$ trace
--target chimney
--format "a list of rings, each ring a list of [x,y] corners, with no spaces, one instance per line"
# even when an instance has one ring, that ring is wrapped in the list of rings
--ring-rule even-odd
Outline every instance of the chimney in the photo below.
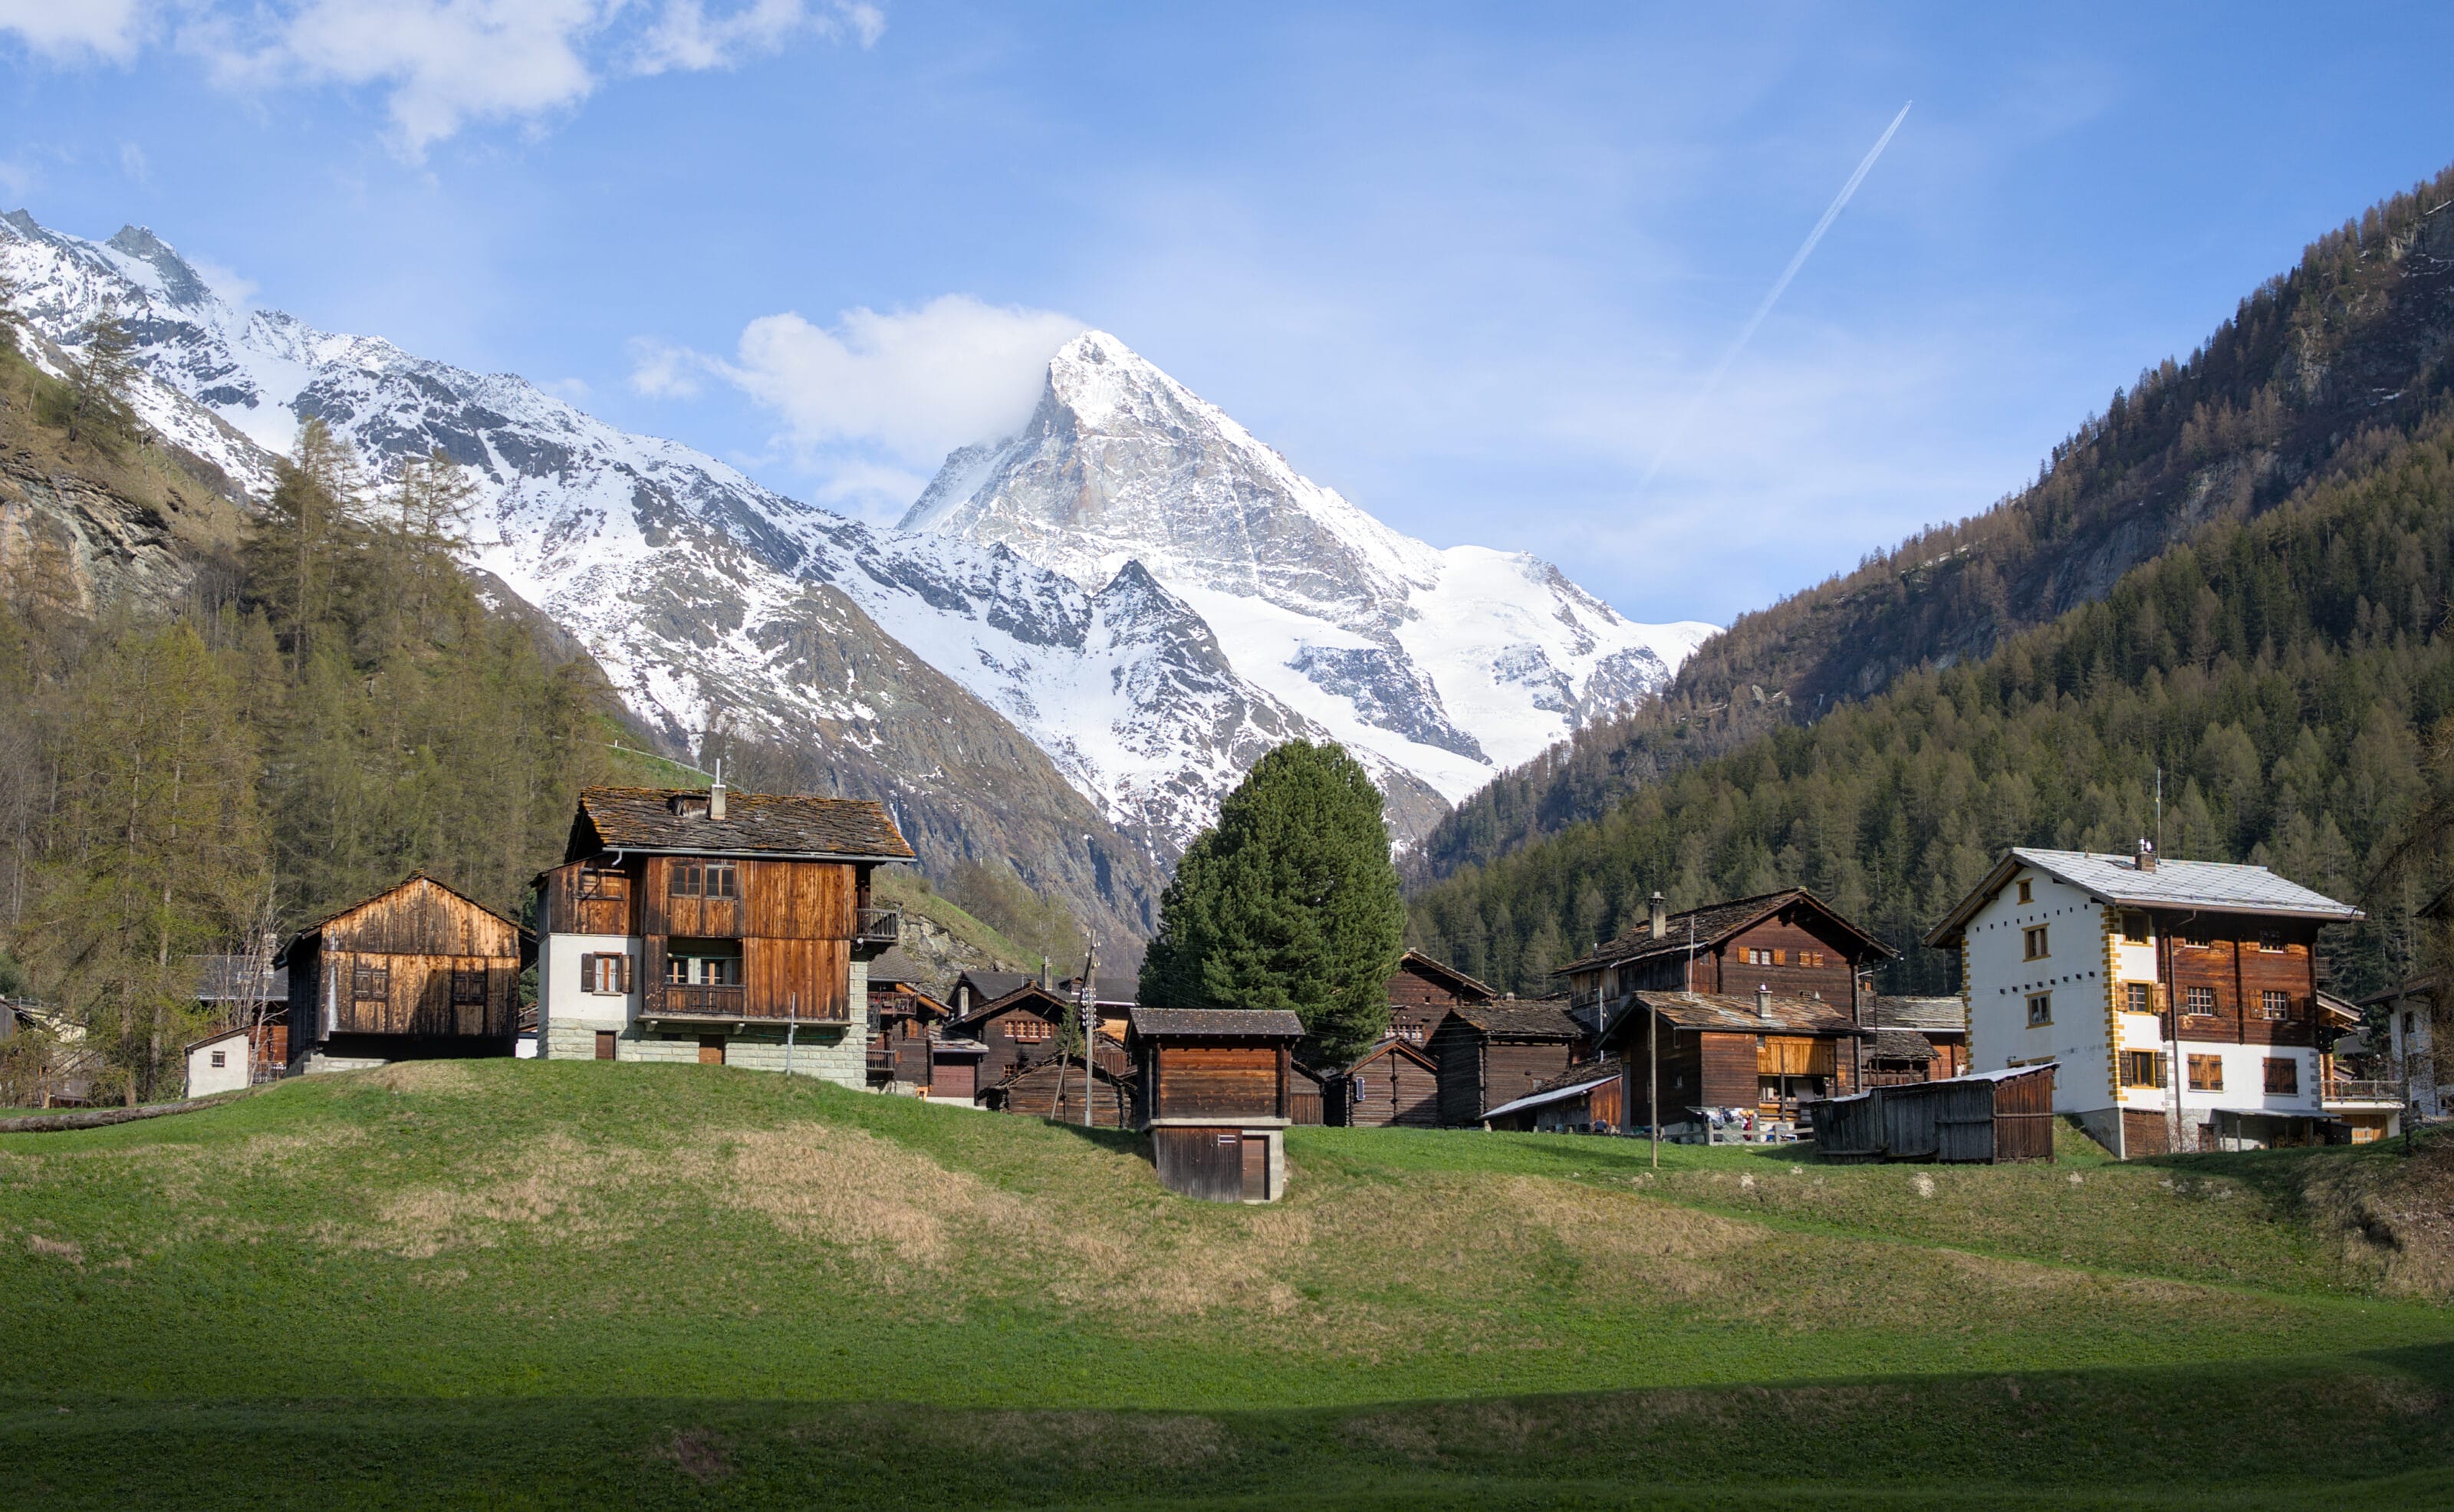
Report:
[[[2142,837],[2138,840],[2135,855],[2135,869],[2141,872],[2155,872],[2157,865],[2155,847],[2149,839]]]
[[[1650,901],[1650,937],[1656,940],[1665,937],[1667,930],[1666,904],[1662,894],[1657,891],[1652,894]]]
[[[1768,984],[1760,984],[1757,990],[1757,1011],[1759,1018],[1768,1022],[1773,1018],[1771,1003],[1772,994]]]
[[[727,804],[727,792],[722,774],[722,760],[719,756],[715,763],[714,778],[709,794],[708,816],[713,820],[722,820],[726,817]]]

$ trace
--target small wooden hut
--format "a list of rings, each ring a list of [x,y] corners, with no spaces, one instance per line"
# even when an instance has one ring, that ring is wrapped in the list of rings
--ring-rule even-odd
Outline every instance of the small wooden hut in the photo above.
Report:
[[[535,937],[520,924],[422,874],[413,874],[398,885],[334,914],[292,937],[275,960],[287,972],[289,1047],[292,1068],[310,1071],[350,1069],[405,1059],[513,1055],[519,1012],[519,977],[536,958]]]
[[[1393,1036],[1380,1041],[1341,1071],[1323,1079],[1328,1120],[1339,1126],[1361,1127],[1409,1126],[1435,1127],[1440,1123],[1438,1065],[1430,1055],[1406,1038]]]
[[[1046,1118],[1064,1124],[1084,1125],[1084,1079],[1081,1055],[1075,1053],[1055,1053],[1015,1067],[978,1099],[988,1107],[1017,1116]],[[1128,1128],[1132,1115],[1132,1078],[1095,1057],[1088,1123],[1095,1127],[1117,1129]]]
[[[1136,1073],[1137,1126],[1151,1132],[1158,1179],[1168,1189],[1189,1197],[1224,1201],[1270,1201],[1284,1194],[1283,1130],[1292,1122],[1295,1081],[1292,1050],[1304,1034],[1297,1016],[1283,1010],[1191,1010],[1139,1007],[1130,1010],[1127,1048]]]
[[[1483,1122],[1487,1129],[1561,1133],[1616,1133],[1624,1126],[1624,1070],[1617,1061],[1588,1062],[1571,1069],[1532,1093],[1487,1112]]]
[[[2002,1163],[2054,1159],[2052,1104],[2055,1066],[2052,1062],[1934,1080],[1876,1087],[1854,1096],[1820,1100],[1807,1105],[1818,1154],[1822,1159],[1844,1162],[1925,1161],[1943,1163]]]

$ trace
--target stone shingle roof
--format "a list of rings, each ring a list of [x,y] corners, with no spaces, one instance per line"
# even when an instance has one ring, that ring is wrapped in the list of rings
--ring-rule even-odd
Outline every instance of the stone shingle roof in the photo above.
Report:
[[[1966,922],[2023,867],[2041,870],[2110,904],[2152,908],[2174,908],[2349,922],[2364,917],[2361,910],[2282,877],[2263,866],[2161,858],[2153,870],[2142,871],[2133,857],[2018,847],[2009,851],[1988,875],[1927,937],[1927,944],[1941,946],[1958,938]]]
[[[1136,1006],[1127,1013],[1132,1032],[1137,1036],[1299,1039],[1305,1032],[1297,1014],[1284,1010],[1210,1009],[1178,1009]]]
[[[1762,1001],[1762,1014],[1756,994],[1734,995],[1692,994],[1674,991],[1641,991],[1630,995],[1630,1003],[1614,1018],[1608,1037],[1616,1040],[1642,1024],[1643,1015],[1635,1011],[1637,1004],[1648,1006],[1676,1027],[1702,1030],[1818,1036],[1848,1035],[1859,1032],[1846,1009],[1820,999],[1775,995]]]
[[[1585,1037],[1589,1028],[1569,1011],[1564,998],[1521,1000],[1506,999],[1452,1007],[1447,1015],[1497,1038],[1567,1041]]]
[[[1803,904],[1863,943],[1866,956],[1889,957],[1898,953],[1841,916],[1806,888],[1793,888],[1749,897],[1720,902],[1668,916],[1662,937],[1652,937],[1649,917],[1589,955],[1557,969],[1555,976],[1600,965],[1614,965],[1663,955],[1684,955],[1691,948],[1706,951],[1732,936],[1786,908]]]
[[[1863,1019],[1870,1027],[1911,1030],[1922,1033],[1964,1033],[1967,1027],[1965,1002],[1959,997],[1912,997],[1878,996],[1867,1005]]]
[[[605,849],[711,855],[772,855],[886,860],[913,859],[915,855],[882,804],[870,800],[728,792],[726,817],[709,818],[702,804],[676,800],[703,800],[707,795],[693,790],[597,787],[583,791],[568,859],[578,859]]]

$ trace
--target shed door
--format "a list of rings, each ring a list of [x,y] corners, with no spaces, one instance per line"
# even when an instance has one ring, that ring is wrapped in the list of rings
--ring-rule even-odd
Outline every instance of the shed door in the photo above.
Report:
[[[1242,1196],[1245,1200],[1261,1201],[1267,1199],[1267,1161],[1269,1141],[1267,1135],[1246,1134],[1241,1140],[1241,1175]]]
[[[724,1065],[726,1058],[726,1038],[721,1036],[702,1036],[699,1040],[697,1056],[698,1063],[704,1065]]]

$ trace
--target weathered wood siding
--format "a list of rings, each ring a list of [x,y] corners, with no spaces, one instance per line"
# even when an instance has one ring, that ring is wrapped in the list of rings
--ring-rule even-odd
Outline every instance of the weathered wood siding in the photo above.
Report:
[[[1163,1127],[1153,1130],[1155,1162],[1161,1184],[1180,1195],[1207,1200],[1237,1202],[1263,1194],[1249,1192],[1248,1165],[1252,1162],[1248,1144],[1267,1150],[1266,1137],[1236,1128]]]
[[[1389,978],[1386,987],[1390,1010],[1390,1032],[1418,1044],[1424,1041],[1450,1009],[1463,1002],[1484,1000],[1466,998],[1409,963]]]
[[[640,934],[639,906],[641,862],[634,860],[621,870],[586,861],[571,862],[546,872],[540,897],[539,924],[546,933],[630,936]]]
[[[2167,937],[2160,946],[2169,963],[2169,1008],[2183,1012],[2182,1037],[2190,1039],[2222,1039],[2237,1043],[2302,1047],[2315,1044],[2315,930],[2297,924],[2285,926],[2283,950],[2261,949],[2259,928],[2250,920],[2223,919],[2211,929],[2212,938],[2203,946],[2184,944],[2178,934]],[[2280,991],[2287,997],[2287,1018],[2277,1020],[2263,1016],[2263,993]],[[2210,991],[2214,1000],[2212,1013],[2189,1013],[2189,988]]]
[[[1368,1058],[1337,1083],[1343,1094],[1343,1121],[1350,1126],[1368,1127],[1393,1126],[1436,1127],[1440,1121],[1440,1080],[1436,1068],[1393,1049]]]
[[[1167,1043],[1153,1048],[1149,1064],[1155,1070],[1153,1117],[1162,1119],[1203,1118],[1286,1118],[1285,1051],[1274,1044],[1199,1044]]]
[[[743,959],[744,1013],[753,1018],[842,1020],[849,1017],[850,942],[846,939],[782,938],[754,936],[742,939]]]
[[[1708,1107],[1756,1107],[1760,1093],[1756,1036],[1742,1033],[1700,1032],[1696,1037],[1700,1042],[1700,1094],[1694,1104]]]
[[[515,1034],[523,956],[519,927],[424,878],[416,878],[330,919],[317,930],[311,951],[294,945],[292,952],[292,1020],[301,1030],[292,1038],[302,1046],[330,1033],[431,1037],[508,1038]]]
[[[1697,963],[1700,978],[1710,970],[1714,979],[1710,985],[1700,979],[1698,991],[1746,995],[1766,984],[1780,997],[1820,997],[1845,1009],[1852,1002],[1853,974],[1846,951],[1861,948],[1835,930],[1827,937],[1813,927],[1822,921],[1809,911],[1794,923],[1777,917],[1749,927]],[[1749,961],[1747,952],[1770,952],[1771,962]],[[1804,964],[1807,955],[1820,955],[1823,965]]]
[[[1481,1033],[1452,1017],[1438,1028],[1428,1047],[1438,1069],[1438,1121],[1446,1127],[1474,1127],[1486,1104],[1482,1095],[1483,1064],[1483,1038]]]
[[[1003,1111],[1019,1116],[1051,1118],[1060,1122],[1078,1125],[1083,1122],[1083,1072],[1079,1059],[1044,1061],[1026,1070],[1004,1087]],[[1130,1101],[1128,1086],[1104,1071],[1093,1077],[1091,1124],[1096,1127],[1123,1129],[1130,1126]]]

